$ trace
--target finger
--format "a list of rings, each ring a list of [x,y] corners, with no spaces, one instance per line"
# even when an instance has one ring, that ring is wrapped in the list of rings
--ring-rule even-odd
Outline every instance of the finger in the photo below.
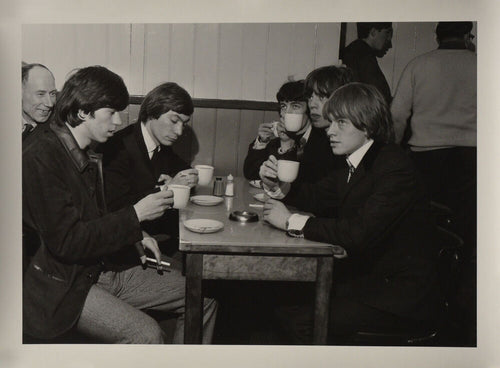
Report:
[[[134,244],[138,253],[139,257],[141,261],[141,264],[145,264],[146,262],[146,255],[145,255],[143,246],[141,241],[139,241]]]

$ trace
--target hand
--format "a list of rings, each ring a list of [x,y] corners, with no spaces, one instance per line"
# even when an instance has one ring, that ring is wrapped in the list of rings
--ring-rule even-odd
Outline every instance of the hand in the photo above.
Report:
[[[191,188],[197,185],[198,181],[198,171],[195,169],[187,169],[177,173],[175,177],[168,183],[167,182],[168,185],[173,184],[177,184],[186,185],[190,187]]]
[[[265,202],[263,211],[264,219],[274,226],[278,228],[283,230],[287,230],[286,223],[292,214],[290,212],[282,202],[272,199],[270,199]]]
[[[146,256],[144,250],[149,249],[153,253],[155,258],[157,262],[157,270],[162,272],[161,258],[161,254],[160,250],[158,246],[157,240],[150,236],[143,230],[143,240],[139,241],[135,245],[140,257],[142,265],[146,263]]]
[[[173,201],[173,193],[171,190],[167,190],[150,194],[142,199],[133,206],[138,218],[140,222],[147,220],[153,220],[163,215],[166,209],[171,208]]]
[[[281,120],[277,125],[277,128],[278,136],[280,139],[282,148],[284,148],[283,145],[284,142],[290,142],[292,146],[294,141],[286,133],[286,129],[284,124]]]
[[[277,159],[271,154],[268,159],[261,166],[259,172],[259,176],[264,184],[270,188],[274,188],[278,185],[277,170]]]
[[[262,143],[266,143],[270,141],[274,136],[274,133],[272,128],[273,126],[273,122],[269,122],[267,123],[263,123],[259,125],[258,132],[259,139]]]

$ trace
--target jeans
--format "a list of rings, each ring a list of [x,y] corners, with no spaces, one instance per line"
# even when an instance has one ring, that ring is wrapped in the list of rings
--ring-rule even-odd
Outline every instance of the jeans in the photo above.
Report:
[[[180,271],[172,267],[169,272],[164,272],[160,274],[153,268],[143,269],[140,265],[119,272],[111,271],[102,272],[97,283],[91,287],[76,327],[79,332],[107,343],[161,344],[165,342],[165,336],[158,323],[151,317],[141,310],[147,310],[174,313],[177,317],[176,328],[173,340],[173,344],[182,344],[184,338],[185,286],[185,280]],[[202,343],[207,344],[211,342],[214,330],[217,308],[216,300],[205,298],[204,303],[203,326],[203,334]]]

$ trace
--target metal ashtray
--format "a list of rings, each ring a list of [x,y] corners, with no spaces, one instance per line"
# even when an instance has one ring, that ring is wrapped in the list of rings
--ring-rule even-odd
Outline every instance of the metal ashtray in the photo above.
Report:
[[[233,221],[236,221],[244,223],[251,222],[257,222],[258,220],[258,216],[256,213],[248,211],[234,211],[229,215],[229,219]]]

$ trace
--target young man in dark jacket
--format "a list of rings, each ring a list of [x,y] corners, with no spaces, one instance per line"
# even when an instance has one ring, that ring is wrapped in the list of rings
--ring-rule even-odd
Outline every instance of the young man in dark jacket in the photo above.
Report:
[[[180,272],[173,268],[161,274],[161,255],[155,240],[142,234],[140,222],[160,217],[173,202],[172,191],[160,191],[149,195],[115,212],[107,212],[104,198],[101,159],[88,150],[91,143],[104,142],[112,136],[121,122],[118,112],[127,107],[129,95],[121,77],[103,67],[97,66],[80,69],[67,80],[56,103],[54,117],[50,124],[35,131],[36,139],[29,139],[23,148],[23,224],[38,235],[41,244],[29,263],[23,281],[23,332],[37,338],[49,339],[62,335],[72,328],[99,341],[110,343],[164,343],[164,335],[157,322],[141,310],[172,311],[178,316],[174,343],[182,343],[183,339],[185,281]],[[117,250],[134,246],[151,250],[155,256],[157,270],[138,266],[117,270],[107,260]],[[216,304],[212,299],[205,303],[205,343],[210,340],[215,320]]]

